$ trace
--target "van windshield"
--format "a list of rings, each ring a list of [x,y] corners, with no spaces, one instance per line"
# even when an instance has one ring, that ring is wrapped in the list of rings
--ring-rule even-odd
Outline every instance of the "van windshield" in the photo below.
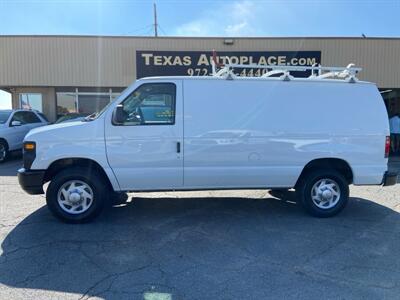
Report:
[[[4,124],[8,119],[11,113],[10,111],[0,111],[0,124]]]

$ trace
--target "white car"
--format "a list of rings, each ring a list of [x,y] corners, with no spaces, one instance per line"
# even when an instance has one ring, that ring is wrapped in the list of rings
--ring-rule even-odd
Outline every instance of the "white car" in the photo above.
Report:
[[[48,125],[48,121],[45,116],[41,113],[33,110],[22,110],[0,110],[0,162],[5,161],[11,151],[20,150],[22,149],[23,141],[24,137],[31,129],[42,126]]]
[[[91,220],[101,212],[115,192],[197,190],[220,189],[296,189],[299,202],[311,216],[328,217],[338,214],[345,206],[349,196],[349,185],[394,185],[398,174],[388,173],[389,133],[388,116],[381,96],[375,84],[361,81],[347,74],[338,73],[338,79],[332,79],[327,76],[312,76],[308,78],[295,78],[285,72],[280,77],[238,78],[228,71],[228,76],[188,77],[157,77],[138,80],[129,87],[113,102],[95,117],[82,122],[62,123],[32,130],[24,139],[24,167],[18,171],[19,181],[24,190],[31,194],[43,194],[43,183],[50,182],[46,193],[47,205],[55,216],[67,222],[83,222]]]

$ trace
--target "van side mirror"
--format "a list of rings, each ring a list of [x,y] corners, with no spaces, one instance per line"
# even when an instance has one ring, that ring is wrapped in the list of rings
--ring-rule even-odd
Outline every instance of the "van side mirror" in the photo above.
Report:
[[[15,121],[17,120],[13,121],[12,120],[11,125],[12,127],[16,126],[20,126],[23,124],[19,121]]]
[[[113,116],[112,117],[113,124],[119,125],[124,123],[125,120],[124,115],[125,117],[125,113],[123,109],[123,105],[122,104],[118,104],[120,105],[117,105],[113,112]]]

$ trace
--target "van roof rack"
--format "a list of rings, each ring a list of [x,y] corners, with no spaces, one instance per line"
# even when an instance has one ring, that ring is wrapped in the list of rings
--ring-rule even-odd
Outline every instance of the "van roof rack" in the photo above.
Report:
[[[233,80],[238,76],[232,71],[236,68],[245,69],[263,69],[267,70],[264,74],[259,77],[263,78],[267,78],[275,75],[282,74],[279,78],[285,81],[291,80],[295,78],[290,72],[303,71],[311,71],[311,75],[306,78],[313,79],[338,79],[353,83],[357,82],[358,78],[356,76],[362,69],[351,63],[345,67],[324,67],[319,64],[315,64],[311,66],[296,66],[278,65],[240,64],[231,64],[229,57],[226,57],[227,64],[225,65],[218,63],[215,50],[213,52],[213,56],[211,61],[212,69],[212,76],[225,78],[229,80]],[[217,71],[217,67],[221,68]]]

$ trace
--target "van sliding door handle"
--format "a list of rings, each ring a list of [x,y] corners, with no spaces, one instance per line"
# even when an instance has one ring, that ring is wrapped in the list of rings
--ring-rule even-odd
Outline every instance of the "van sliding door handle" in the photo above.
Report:
[[[177,148],[176,149],[177,153],[180,153],[181,151],[181,143],[179,142],[177,142],[176,146]]]

